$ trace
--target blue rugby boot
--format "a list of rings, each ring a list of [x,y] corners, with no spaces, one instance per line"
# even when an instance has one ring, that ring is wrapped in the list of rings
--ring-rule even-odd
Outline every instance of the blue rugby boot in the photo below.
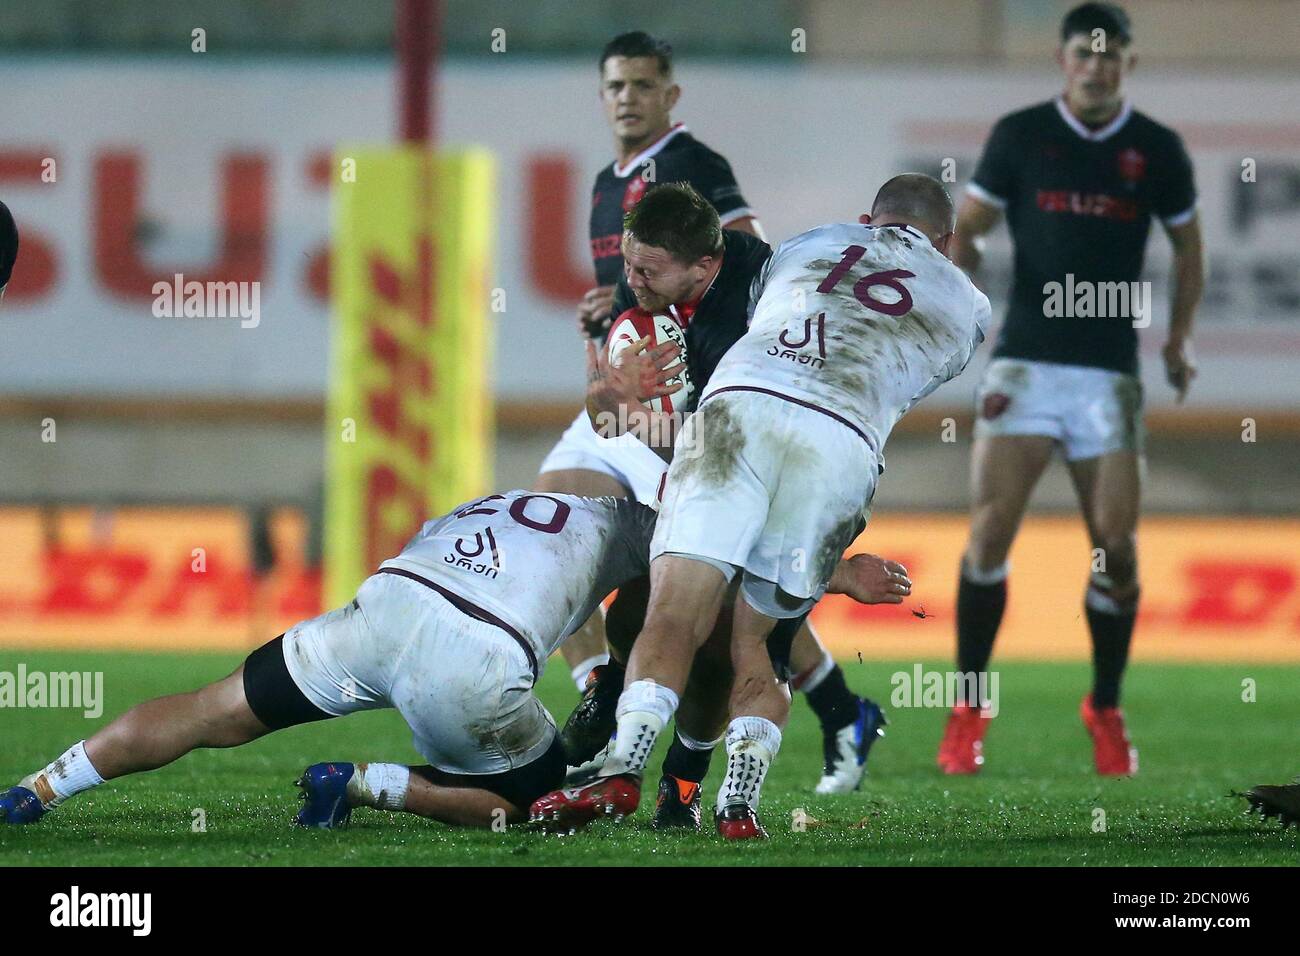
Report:
[[[824,774],[814,790],[819,794],[849,793],[857,790],[866,773],[866,761],[871,748],[878,739],[884,736],[884,728],[888,722],[882,709],[869,699],[859,698],[857,719],[833,732],[824,732]]]
[[[17,825],[35,823],[49,811],[33,791],[21,786],[14,786],[0,794],[0,823]]]
[[[295,783],[301,790],[303,803],[294,820],[300,827],[330,829],[346,826],[349,821],[352,808],[348,802],[347,786],[356,771],[352,763],[320,763],[309,766]]]

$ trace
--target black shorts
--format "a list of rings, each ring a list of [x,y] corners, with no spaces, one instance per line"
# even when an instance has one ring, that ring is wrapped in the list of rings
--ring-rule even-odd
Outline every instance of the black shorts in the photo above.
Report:
[[[789,683],[793,676],[790,661],[793,641],[798,631],[807,619],[811,611],[794,618],[778,620],[767,640],[767,648],[774,672],[780,682]]]
[[[307,698],[294,682],[285,664],[282,635],[254,650],[246,659],[243,666],[243,682],[246,699],[255,716],[270,729],[277,730],[304,723],[326,719],[333,716],[321,710]]]

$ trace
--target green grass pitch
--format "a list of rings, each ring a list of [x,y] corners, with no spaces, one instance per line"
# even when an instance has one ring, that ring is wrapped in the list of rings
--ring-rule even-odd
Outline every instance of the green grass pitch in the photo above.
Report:
[[[357,810],[348,830],[305,832],[289,826],[297,804],[292,782],[305,764],[325,760],[419,761],[403,723],[393,711],[365,714],[280,732],[242,749],[197,752],[158,772],[111,782],[74,799],[33,827],[0,827],[0,864],[92,866],[177,865],[946,865],[1295,865],[1300,834],[1243,814],[1244,802],[1227,794],[1255,783],[1285,783],[1300,771],[1300,672],[1287,666],[1135,664],[1125,685],[1130,731],[1141,752],[1141,774],[1132,780],[1101,780],[1091,771],[1091,752],[1076,711],[1089,674],[1086,663],[1007,663],[1000,666],[1000,712],[986,740],[989,763],[978,778],[944,778],[932,764],[945,711],[889,707],[891,673],[911,670],[913,662],[845,662],[850,685],[886,704],[892,723],[870,759],[871,774],[857,794],[827,797],[812,793],[820,768],[820,736],[808,705],[797,698],[781,753],[764,789],[762,813],[771,841],[726,845],[711,833],[661,835],[649,830],[647,805],[622,824],[603,821],[573,838],[548,837],[515,827],[503,833],[457,830],[403,814]],[[79,711],[0,709],[0,781],[11,784],[141,699],[195,687],[231,671],[237,655],[3,652],[0,669],[104,671],[104,716],[86,720]],[[540,694],[561,722],[577,697],[559,662],[543,678]],[[724,762],[719,754],[705,788],[706,805],[713,800]],[[1255,680],[1257,701],[1242,702],[1244,678]],[[799,807],[812,819],[801,833],[791,823]],[[204,810],[206,832],[194,832],[195,809]],[[1105,832],[1095,831],[1098,808],[1105,813]]]

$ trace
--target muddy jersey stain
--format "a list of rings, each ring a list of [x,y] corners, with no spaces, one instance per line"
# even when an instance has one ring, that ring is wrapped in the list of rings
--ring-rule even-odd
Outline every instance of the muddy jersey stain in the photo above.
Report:
[[[745,444],[745,435],[733,415],[731,404],[728,400],[715,398],[703,406],[691,419],[693,441],[698,446],[694,454],[681,459],[680,477],[694,476],[710,484],[724,485],[730,481],[739,463]]]
[[[828,582],[837,565],[863,525],[861,514],[854,514],[838,522],[825,537],[818,549],[817,557],[820,581]]]

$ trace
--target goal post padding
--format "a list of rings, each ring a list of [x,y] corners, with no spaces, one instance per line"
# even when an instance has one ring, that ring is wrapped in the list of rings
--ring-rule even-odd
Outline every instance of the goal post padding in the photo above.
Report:
[[[324,595],[326,606],[346,604],[381,561],[396,554],[427,518],[447,512],[456,503],[490,492],[494,413],[489,368],[492,352],[488,285],[492,250],[494,162],[487,150],[469,149],[433,154],[419,146],[341,148],[335,158],[332,215],[332,350],[325,428]]]

